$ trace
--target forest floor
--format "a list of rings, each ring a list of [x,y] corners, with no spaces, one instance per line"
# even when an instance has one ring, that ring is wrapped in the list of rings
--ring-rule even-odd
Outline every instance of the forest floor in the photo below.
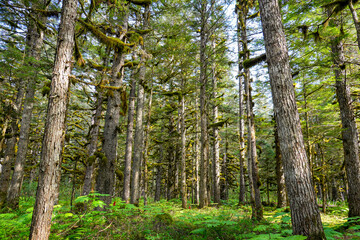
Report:
[[[264,213],[265,219],[259,222],[255,222],[250,219],[251,213],[251,206],[238,206],[236,200],[224,201],[221,206],[198,209],[194,205],[190,205],[188,209],[181,209],[181,200],[162,201],[155,203],[151,202],[146,206],[136,207],[130,204],[124,204],[120,199],[116,199],[106,212],[89,210],[98,206],[102,206],[103,202],[97,199],[97,195],[92,197],[80,197],[75,200],[76,207],[70,208],[70,199],[62,200],[54,209],[50,239],[132,239],[136,240],[145,239],[191,239],[195,240],[208,239],[283,239],[300,240],[306,238],[302,236],[292,236],[290,213],[287,208],[279,209],[272,207],[264,207]],[[32,196],[21,201],[19,210],[7,212],[3,210],[0,214],[0,239],[28,239],[34,201]],[[360,239],[360,225],[350,225],[346,218],[348,209],[340,205],[328,208],[327,214],[322,214],[322,218],[326,235],[328,240],[337,239]],[[84,209],[84,203],[88,204],[87,210]]]

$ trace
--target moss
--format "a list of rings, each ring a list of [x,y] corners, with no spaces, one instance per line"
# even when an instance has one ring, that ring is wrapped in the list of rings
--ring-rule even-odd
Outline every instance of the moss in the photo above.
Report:
[[[152,2],[152,0],[130,0],[128,1],[134,4],[143,6],[150,5]]]
[[[154,218],[153,225],[155,230],[158,231],[166,227],[171,225],[173,223],[173,219],[169,213],[160,213],[162,214],[157,214]]]
[[[75,202],[74,209],[74,213],[77,214],[81,214],[85,212],[86,208],[86,204],[83,202],[77,202],[76,204]]]
[[[75,39],[74,52],[74,58],[75,56],[76,63],[78,66],[83,67],[85,64],[86,63],[82,56],[82,55],[79,48],[77,39]]]
[[[88,164],[91,165],[95,163],[97,157],[94,155],[93,155],[89,157],[88,160]]]
[[[134,44],[127,44],[122,41],[119,39],[114,37],[108,36],[101,31],[93,25],[84,21],[85,20],[79,19],[78,21],[96,37],[101,42],[107,46],[112,48],[116,48],[120,50],[121,51],[127,51],[127,48],[130,47],[134,46]]]
[[[246,18],[248,19],[252,19],[260,16],[260,12],[259,11],[253,14]]]
[[[48,17],[57,17],[59,16],[61,12],[54,10],[48,10],[38,9],[34,9],[34,11],[41,13],[43,16]]]
[[[139,65],[140,62],[138,61],[127,61],[129,60],[125,61],[124,67],[127,68],[125,67],[132,68],[135,66]]]
[[[266,60],[266,54],[261,54],[260,56],[253,58],[245,60],[243,63],[244,68],[246,68],[247,69],[252,67],[260,63],[261,62]]]
[[[120,182],[123,181],[124,177],[124,175],[122,171],[118,169],[116,169],[115,172],[117,177]]]

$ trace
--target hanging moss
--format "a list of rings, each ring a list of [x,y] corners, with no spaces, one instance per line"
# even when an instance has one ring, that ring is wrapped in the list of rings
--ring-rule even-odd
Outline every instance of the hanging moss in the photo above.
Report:
[[[307,37],[308,33],[308,26],[304,25],[301,25],[297,27],[300,31],[301,29],[301,31],[303,35],[303,37],[304,41]]]
[[[134,68],[133,67],[138,65],[141,63],[138,61],[130,61],[126,60],[124,65],[125,69],[126,67],[130,68]]]
[[[79,22],[95,36],[101,42],[107,46],[111,48],[116,48],[121,51],[127,51],[129,50],[125,48],[128,48],[134,46],[134,44],[127,44],[122,41],[119,39],[114,37],[108,36],[101,31],[93,25],[84,21],[85,20],[79,19]]]
[[[126,91],[122,90],[124,91],[121,91],[120,97],[121,101],[120,108],[120,115],[125,116],[126,116],[127,111],[128,107],[127,102],[128,102],[127,99],[127,95]]]
[[[246,68],[247,69],[252,67],[260,63],[261,62],[266,60],[266,54],[261,54],[260,56],[253,58],[245,60],[243,63],[244,68]]]
[[[222,127],[228,120],[227,118],[226,120],[217,122],[215,123],[209,124],[209,128],[218,127]]]
[[[87,61],[87,62],[90,67],[99,71],[107,72],[111,70],[111,68],[106,66],[97,64],[93,62],[90,60]]]
[[[79,48],[77,38],[75,38],[74,52],[74,56],[76,61],[76,64],[81,67],[83,67],[85,64],[86,63],[82,56],[82,55]]]
[[[117,177],[120,182],[123,181],[124,177],[124,175],[122,171],[118,169],[116,169],[115,172]]]

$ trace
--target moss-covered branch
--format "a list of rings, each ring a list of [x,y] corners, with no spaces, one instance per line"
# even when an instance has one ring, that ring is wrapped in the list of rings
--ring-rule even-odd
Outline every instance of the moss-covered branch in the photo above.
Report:
[[[144,6],[148,5],[152,3],[152,0],[127,0],[130,2],[134,4]]]
[[[250,68],[260,63],[261,62],[266,61],[266,54],[261,54],[261,55],[254,58],[248,59],[243,62],[243,67],[246,69]]]

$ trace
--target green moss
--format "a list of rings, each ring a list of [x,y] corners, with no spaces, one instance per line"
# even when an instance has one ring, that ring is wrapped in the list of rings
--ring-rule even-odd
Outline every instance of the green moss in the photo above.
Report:
[[[94,155],[93,155],[89,157],[88,160],[88,164],[91,165],[95,163],[97,157]]]
[[[118,169],[116,169],[115,172],[117,177],[120,182],[123,181],[124,177],[124,175],[122,171]]]
[[[162,214],[157,214],[154,218],[153,225],[155,230],[158,231],[166,227],[171,225],[173,223],[173,219],[169,213],[160,213]]]
[[[120,50],[121,51],[127,51],[127,48],[135,45],[133,44],[127,44],[122,41],[119,39],[114,37],[108,36],[98,29],[98,28],[91,24],[81,19],[77,20],[88,30],[101,42],[107,46],[112,48],[116,48]]]
[[[243,63],[244,68],[246,68],[247,69],[252,67],[260,63],[261,62],[266,60],[266,54],[261,54],[260,56],[253,58],[245,60]]]
[[[134,4],[144,6],[148,5],[152,3],[152,0],[130,0],[128,1]]]

